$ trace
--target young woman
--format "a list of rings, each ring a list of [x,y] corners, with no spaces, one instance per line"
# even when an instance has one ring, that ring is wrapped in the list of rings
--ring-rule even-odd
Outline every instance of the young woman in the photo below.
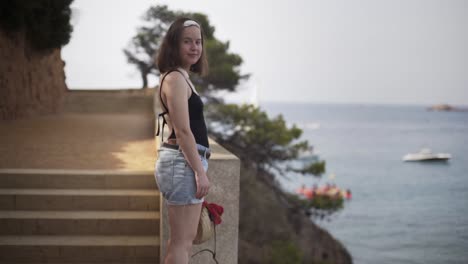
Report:
[[[159,95],[161,106],[164,112],[160,114],[164,121],[162,131],[166,122],[172,132],[167,141],[161,144],[155,166],[155,177],[160,191],[167,204],[170,229],[170,233],[165,260],[165,264],[188,263],[193,241],[195,237],[200,216],[202,203],[209,190],[210,184],[206,172],[208,168],[208,159],[211,154],[209,146],[206,126],[203,113],[203,103],[189,78],[189,72],[204,75],[207,70],[207,62],[203,47],[203,33],[199,24],[193,20],[186,18],[178,18],[170,27],[164,38],[157,57],[157,64],[161,73]]]

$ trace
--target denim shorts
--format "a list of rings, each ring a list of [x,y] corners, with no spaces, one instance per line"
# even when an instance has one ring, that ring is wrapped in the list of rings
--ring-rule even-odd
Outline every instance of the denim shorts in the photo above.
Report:
[[[182,205],[202,203],[205,198],[197,199],[195,196],[197,188],[196,185],[195,174],[193,170],[190,166],[180,148],[178,150],[161,146],[158,150],[158,158],[155,164],[155,172],[154,170],[155,179],[159,189],[167,204],[172,205]],[[208,160],[203,156],[199,154],[201,160],[205,171],[206,172],[208,168]],[[207,149],[204,145],[197,144],[197,148],[200,150],[205,150]]]

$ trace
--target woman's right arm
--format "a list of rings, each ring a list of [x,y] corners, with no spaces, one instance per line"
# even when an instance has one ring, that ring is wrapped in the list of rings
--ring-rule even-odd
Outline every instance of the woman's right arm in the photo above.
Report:
[[[204,196],[208,193],[209,185],[209,181],[197,150],[196,142],[190,127],[187,88],[187,84],[183,76],[178,72],[171,72],[166,76],[164,84],[164,95],[165,95],[172,125],[176,135],[177,141],[180,146],[187,161],[192,169],[194,170],[197,184],[197,190],[196,197],[200,198]]]

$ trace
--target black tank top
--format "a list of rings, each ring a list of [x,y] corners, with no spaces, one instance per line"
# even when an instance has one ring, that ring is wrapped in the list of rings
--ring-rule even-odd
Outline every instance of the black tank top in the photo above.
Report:
[[[167,122],[164,116],[165,114],[169,114],[169,110],[164,103],[161,96],[162,92],[162,85],[165,78],[169,73],[173,71],[177,71],[183,75],[187,83],[192,90],[192,94],[188,100],[189,119],[190,125],[191,130],[197,143],[209,148],[206,124],[204,118],[203,110],[204,106],[203,102],[198,94],[194,90],[188,81],[185,77],[183,73],[176,69],[167,72],[163,77],[160,84],[159,93],[159,99],[161,104],[164,108],[164,112],[158,115],[157,129],[156,136],[158,136],[160,132],[159,123],[159,118],[162,117],[163,119],[163,125],[162,130],[161,141],[163,141],[163,136],[164,126]],[[172,132],[169,138],[176,138],[175,132],[173,128]]]

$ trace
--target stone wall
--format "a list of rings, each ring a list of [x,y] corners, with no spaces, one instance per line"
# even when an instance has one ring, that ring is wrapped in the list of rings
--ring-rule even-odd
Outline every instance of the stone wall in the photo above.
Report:
[[[73,89],[69,89],[66,93],[64,106],[62,110],[63,113],[68,113],[91,114],[97,113],[116,114],[122,114],[137,113],[153,115],[153,97],[154,89],[130,89],[108,90],[95,90]]]
[[[0,28],[0,120],[10,120],[30,117],[45,114],[58,113],[63,105],[64,96],[67,89],[65,81],[64,66],[60,49],[56,49],[49,53],[39,52],[32,49],[26,41],[24,32],[7,33]]]

